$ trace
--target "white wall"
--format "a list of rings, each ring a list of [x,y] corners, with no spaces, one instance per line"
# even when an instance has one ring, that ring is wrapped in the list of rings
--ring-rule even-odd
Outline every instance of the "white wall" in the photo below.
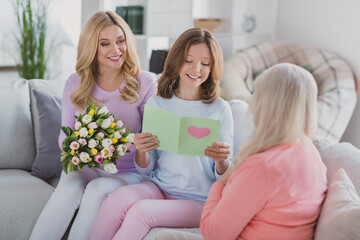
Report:
[[[47,43],[48,45],[46,49],[50,56],[48,63],[48,74],[47,78],[52,79],[58,79],[65,80],[69,75],[75,71],[76,58],[77,50],[76,52],[77,43],[81,28],[81,0],[57,0],[55,1],[49,1],[47,33]],[[14,8],[15,0],[1,0],[0,17],[0,66],[15,66],[19,57],[17,48],[15,46],[16,42],[13,34],[18,32],[16,17]],[[18,75],[16,71],[11,72],[0,72],[0,81],[10,80],[12,81],[17,79]]]
[[[77,55],[77,45],[82,25],[81,24],[81,0],[57,0],[55,1],[50,1],[49,12],[49,38],[53,41],[54,45],[49,51],[53,52],[52,59],[49,63],[49,67],[51,70],[50,79],[60,79],[65,81],[69,76],[71,74],[75,72],[76,59]]]
[[[356,75],[360,80],[360,29],[359,25],[360,21],[360,1],[355,0],[279,0],[278,5],[278,13],[276,37],[278,39],[292,41],[311,45],[336,53],[351,65],[354,70]],[[360,147],[360,102],[358,98],[358,103],[349,125],[341,141],[345,141],[350,142],[357,147]]]

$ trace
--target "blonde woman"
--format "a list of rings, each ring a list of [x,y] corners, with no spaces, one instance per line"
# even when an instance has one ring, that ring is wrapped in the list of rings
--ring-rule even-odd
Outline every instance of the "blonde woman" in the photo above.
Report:
[[[254,91],[250,106],[254,119],[254,130],[234,158],[233,165],[228,171],[213,184],[203,211],[201,223],[201,230],[205,239],[312,239],[316,222],[327,188],[326,169],[311,139],[317,128],[317,86],[311,74],[302,68],[291,64],[278,64],[263,72],[255,82]]]
[[[141,132],[141,127],[144,104],[148,98],[156,92],[156,82],[151,74],[140,70],[139,60],[137,56],[134,35],[124,20],[112,11],[96,12],[88,21],[81,32],[78,47],[76,72],[68,78],[64,90],[62,104],[62,125],[74,128],[75,123],[74,114],[83,113],[92,100],[96,103],[104,106],[118,118],[124,121],[126,128],[131,128],[133,133]],[[72,219],[76,210],[80,207],[69,235],[68,239],[85,240],[89,239],[92,224],[104,198],[109,193],[123,185],[138,183],[146,179],[145,177],[137,173],[134,163],[135,147],[131,152],[117,160],[118,173],[112,175],[100,169],[93,169],[85,168],[81,171],[77,171],[66,174],[62,174],[58,185],[37,221],[30,238],[35,240],[48,239],[61,240]],[[65,136],[61,131],[59,139],[60,148]]]

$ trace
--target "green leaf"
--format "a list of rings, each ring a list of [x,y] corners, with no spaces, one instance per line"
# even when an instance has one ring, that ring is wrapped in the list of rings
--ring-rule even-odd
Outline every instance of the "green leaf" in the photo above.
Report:
[[[101,163],[106,164],[108,164],[113,163],[109,160],[107,159],[103,159],[105,160]]]
[[[64,132],[66,136],[70,136],[73,132],[73,131],[70,127],[64,126],[62,127],[61,128],[63,132]]]
[[[67,175],[68,171],[68,166],[70,162],[71,156],[69,157],[70,156],[65,156],[63,160],[62,161],[62,166],[63,170]]]
[[[36,8],[31,5],[32,0],[17,0],[15,7],[16,7],[15,12],[20,36],[16,37],[20,59],[17,66],[20,76],[26,79],[36,79],[38,78],[43,79],[45,75],[47,61],[46,60],[45,46],[46,34],[46,29],[47,9],[49,1],[37,1]]]
[[[97,108],[95,115],[97,114],[99,110],[103,108],[101,105]]]
[[[107,133],[113,133],[114,131],[114,129],[109,128],[105,130]],[[108,136],[109,136],[109,135],[108,134]]]
[[[84,150],[91,156],[93,156],[93,155],[90,149],[88,147]]]
[[[77,120],[78,121],[82,123],[82,121],[81,121],[83,117],[83,114],[80,113]]]
[[[97,125],[100,126],[101,126],[101,125],[103,121],[103,119],[98,119],[96,122]]]
[[[85,165],[84,163],[79,163],[79,165],[77,165],[78,170],[80,170],[80,172]]]
[[[124,134],[122,134],[122,137],[126,138],[131,132],[131,128],[129,128],[129,130],[128,128]]]
[[[93,100],[91,100],[91,104],[87,107],[86,112],[87,113],[89,113],[91,109],[94,109],[95,111],[95,106],[93,102]]]
[[[69,146],[71,143],[72,142],[77,140],[77,137],[73,134],[65,138],[64,143],[62,143],[66,146]]]

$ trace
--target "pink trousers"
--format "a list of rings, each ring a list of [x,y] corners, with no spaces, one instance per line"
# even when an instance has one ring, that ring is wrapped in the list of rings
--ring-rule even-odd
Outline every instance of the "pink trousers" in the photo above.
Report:
[[[91,233],[91,240],[130,239],[135,240],[144,238],[151,228],[156,227],[199,227],[203,205],[201,203],[189,200],[174,199],[168,196],[153,183],[148,181],[142,183],[124,186],[120,187],[109,195],[102,204],[93,225]]]

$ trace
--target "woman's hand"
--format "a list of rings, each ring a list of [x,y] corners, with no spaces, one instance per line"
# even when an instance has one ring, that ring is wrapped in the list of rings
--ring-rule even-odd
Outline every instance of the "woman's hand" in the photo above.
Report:
[[[214,142],[213,144],[205,149],[205,155],[210,158],[214,159],[214,160],[217,164],[216,168],[217,172],[221,175],[222,174],[227,170],[229,163],[228,157],[231,152],[231,148],[230,144],[224,142],[218,143],[219,142]]]
[[[136,150],[140,152],[145,153],[152,150],[157,148],[158,146],[159,141],[154,139],[156,139],[156,136],[152,136],[151,133],[136,133],[134,136],[134,144],[136,148]],[[154,140],[156,141],[153,141]]]
[[[222,184],[226,185],[231,175],[235,170],[234,166],[230,166],[223,175],[222,175],[216,180],[219,182],[224,183]]]

